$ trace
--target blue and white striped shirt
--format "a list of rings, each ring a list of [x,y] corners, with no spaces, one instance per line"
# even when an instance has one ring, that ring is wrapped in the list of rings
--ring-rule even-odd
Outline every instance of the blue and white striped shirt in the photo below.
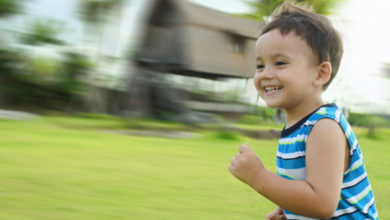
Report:
[[[306,163],[305,159],[306,147],[306,140],[316,122],[324,118],[329,118],[334,120],[339,123],[347,138],[350,150],[350,164],[343,176],[343,180],[342,189],[338,206],[332,218],[341,220],[348,219],[379,219],[375,204],[374,196],[367,175],[364,164],[362,153],[356,138],[349,124],[338,107],[334,104],[328,104],[322,106],[318,109],[301,120],[293,126],[287,129],[282,130],[277,153],[277,171],[278,175],[291,180],[306,180]],[[288,219],[314,219],[301,216],[285,210],[285,213]]]

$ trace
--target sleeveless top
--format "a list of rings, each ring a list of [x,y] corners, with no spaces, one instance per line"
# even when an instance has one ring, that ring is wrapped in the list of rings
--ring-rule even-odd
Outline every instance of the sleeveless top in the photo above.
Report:
[[[293,180],[306,180],[306,167],[305,163],[306,141],[314,124],[321,119],[326,118],[333,119],[340,125],[344,132],[347,139],[350,150],[350,163],[346,172],[344,171],[342,188],[339,203],[337,208],[331,219],[379,219],[375,204],[374,196],[367,175],[364,164],[362,153],[356,138],[349,124],[338,107],[334,104],[328,104],[322,106],[312,113],[308,115],[290,128],[282,130],[278,146],[276,164],[277,162],[277,174],[282,177]],[[315,219],[298,215],[284,209],[287,219]]]

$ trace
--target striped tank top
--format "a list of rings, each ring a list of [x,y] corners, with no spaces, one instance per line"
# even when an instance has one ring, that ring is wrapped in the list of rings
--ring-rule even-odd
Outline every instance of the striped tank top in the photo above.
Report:
[[[306,169],[305,160],[306,140],[314,124],[321,119],[326,118],[332,119],[339,123],[345,134],[350,148],[350,164],[343,176],[343,180],[342,189],[338,206],[331,219],[337,219],[341,220],[348,219],[379,219],[375,204],[374,196],[367,175],[364,164],[362,153],[356,138],[349,124],[338,107],[334,104],[328,104],[322,106],[312,113],[308,115],[293,126],[287,129],[283,129],[279,140],[276,163],[277,163],[277,174],[282,177],[293,180],[306,180]],[[284,209],[287,219],[314,219],[301,216]]]

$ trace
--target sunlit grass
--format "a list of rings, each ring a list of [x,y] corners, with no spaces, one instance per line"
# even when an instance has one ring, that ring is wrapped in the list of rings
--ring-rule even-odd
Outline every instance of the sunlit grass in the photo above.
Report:
[[[242,129],[253,130],[280,130],[282,129],[284,125],[282,124],[273,124],[270,123],[266,124],[251,125],[245,124],[236,124],[235,126]]]
[[[126,123],[116,119],[55,118],[48,117],[27,121],[14,121],[0,120],[0,196],[0,219],[146,219],[188,219],[263,219],[265,214],[273,209],[274,205],[231,176],[227,168],[239,145],[246,140],[261,157],[267,167],[274,171],[276,145],[277,140],[260,141],[236,136],[232,138],[223,139],[215,132],[201,132],[197,138],[185,139],[174,139],[117,135],[102,132],[100,127],[113,128],[120,126],[126,127]],[[390,196],[390,175],[385,169],[390,163],[386,155],[390,143],[389,139],[372,140],[362,137],[360,141],[365,155],[365,159],[377,201],[381,219],[390,218],[390,213],[386,209]]]

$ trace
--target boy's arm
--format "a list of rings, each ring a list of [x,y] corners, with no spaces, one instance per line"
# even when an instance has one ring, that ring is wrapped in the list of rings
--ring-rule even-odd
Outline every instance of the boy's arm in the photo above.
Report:
[[[307,217],[328,218],[332,216],[337,207],[339,201],[345,162],[348,147],[344,133],[338,123],[330,119],[322,119],[313,127],[306,144],[306,181],[290,180],[281,177],[265,169],[261,161],[249,147],[247,144],[240,146],[238,155],[233,159],[229,168],[233,175],[253,188],[258,192],[278,205],[290,211]]]

